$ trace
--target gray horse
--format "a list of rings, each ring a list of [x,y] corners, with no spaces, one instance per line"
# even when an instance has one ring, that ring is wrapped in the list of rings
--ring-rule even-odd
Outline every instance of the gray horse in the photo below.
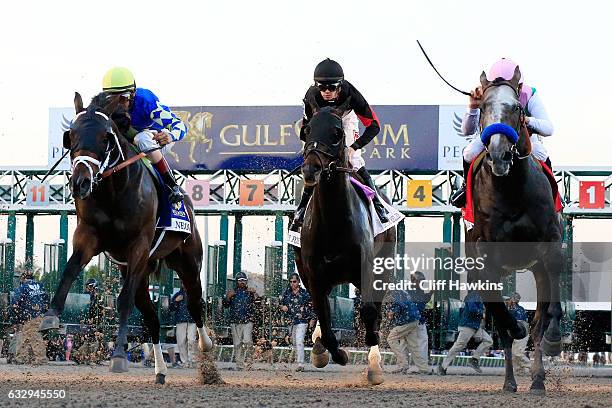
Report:
[[[488,82],[484,71],[480,78],[483,89],[480,120],[481,136],[486,147],[486,153],[479,171],[475,173],[472,184],[474,217],[474,227],[466,230],[466,252],[469,257],[486,256],[485,269],[470,272],[469,280],[500,282],[501,278],[512,271],[528,267],[534,274],[537,292],[537,309],[531,329],[535,361],[531,370],[532,382],[530,392],[537,394],[545,394],[542,354],[557,356],[561,350],[561,335],[559,327],[561,316],[559,275],[562,268],[562,227],[559,215],[556,211],[551,185],[540,164],[530,155],[531,149],[528,132],[523,123],[524,112],[518,98],[520,72],[518,66],[511,81],[500,78]],[[526,334],[526,328],[518,324],[506,308],[500,291],[482,291],[482,295],[488,313],[493,315],[505,353],[505,391],[516,392],[517,386],[513,371],[511,349],[513,339],[523,338]]]

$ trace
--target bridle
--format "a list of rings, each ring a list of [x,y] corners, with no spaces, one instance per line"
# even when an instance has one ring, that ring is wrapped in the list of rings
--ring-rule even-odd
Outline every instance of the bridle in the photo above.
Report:
[[[494,123],[489,125],[483,129],[482,123],[479,123],[480,132],[480,136],[486,151],[489,153],[488,146],[491,136],[494,134],[500,133],[507,137],[512,143],[510,150],[512,156],[511,159],[511,166],[514,162],[514,159],[522,160],[528,158],[531,153],[521,156],[518,151],[518,142],[520,139],[520,132],[524,130],[524,124],[525,113],[520,103],[520,101],[516,106],[515,110],[519,110],[518,122],[515,126],[511,126],[504,123]],[[482,92],[483,96],[488,89],[505,85],[512,89],[518,102],[520,100],[520,93],[519,88],[515,88],[511,82],[507,80],[495,80],[484,86]],[[482,108],[479,108],[481,112],[480,116],[482,119]]]
[[[78,165],[84,165],[89,173],[91,182],[89,191],[90,195],[94,188],[103,178],[107,177],[131,164],[145,155],[144,153],[133,157],[126,160],[126,156],[123,151],[119,142],[119,138],[113,129],[112,122],[108,116],[104,113],[99,111],[84,111],[77,114],[70,127],[72,130],[78,118],[84,115],[96,115],[104,119],[106,131],[108,138],[103,160],[99,160],[90,156],[82,155],[76,156],[72,161],[71,171],[74,172]],[[98,166],[98,172],[93,171],[92,165]]]
[[[314,154],[317,158],[322,169],[322,173],[328,180],[334,172],[355,173],[355,170],[351,167],[343,167],[338,164],[341,158],[339,153],[346,148],[344,133],[342,136],[338,142],[334,144],[329,144],[319,141],[314,141],[306,142],[303,152],[303,157],[305,161],[309,155]],[[323,164],[323,156],[331,159],[326,167]],[[343,119],[338,115],[332,112],[331,114],[336,117],[341,121]],[[316,112],[313,117],[319,113],[320,112]],[[342,127],[340,128],[343,133]]]

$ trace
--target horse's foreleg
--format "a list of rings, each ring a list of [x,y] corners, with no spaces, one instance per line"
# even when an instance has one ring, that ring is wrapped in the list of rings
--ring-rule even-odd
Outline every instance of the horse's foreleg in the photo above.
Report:
[[[319,288],[309,287],[313,305],[317,313],[321,334],[320,338],[316,340],[313,349],[313,363],[318,369],[328,364],[325,360],[325,348],[329,351],[334,362],[342,365],[346,365],[348,361],[348,356],[344,350],[339,349],[337,340],[332,330],[331,319],[331,314],[328,296]]]
[[[563,258],[560,250],[547,256],[540,270],[534,271],[540,278],[536,277],[538,300],[543,300],[549,302],[543,320],[543,336],[541,342],[542,351],[545,355],[552,356],[558,356],[561,352],[561,344],[562,340],[560,326],[562,315],[562,311],[560,301],[560,272],[563,267]],[[542,290],[546,297],[540,296]]]
[[[147,279],[146,278],[144,284],[137,286],[134,301],[137,308],[141,313],[145,324],[151,334],[154,352],[156,381],[155,379],[155,384],[164,384],[167,371],[167,367],[163,357],[160,342],[160,324],[156,309],[149,296]]]
[[[503,389],[504,391],[513,392],[517,392],[517,386],[514,374],[513,364],[512,357],[512,349],[513,339],[509,335],[505,329],[499,328],[498,330],[498,334],[500,338],[501,344],[504,350],[505,364],[505,379]]]
[[[544,330],[544,323],[546,312],[548,308],[548,302],[538,302],[536,311],[531,330],[534,349],[534,362],[531,368],[531,373],[532,383],[530,389],[530,393],[541,395],[545,393],[545,387],[544,383],[545,377],[545,371],[543,365],[542,356],[541,341]],[[538,297],[540,291],[538,289]]]
[[[128,371],[127,366],[127,358],[126,354],[127,348],[127,332],[128,328],[127,321],[135,303],[135,293],[141,285],[145,285],[148,274],[148,245],[136,245],[136,249],[132,251],[128,261],[128,267],[125,280],[117,302],[119,313],[119,325],[115,347],[112,355],[110,369],[113,372],[123,372]],[[146,242],[144,239],[139,242]]]
[[[73,252],[64,269],[61,278],[54,296],[51,302],[50,307],[41,323],[40,330],[43,331],[59,328],[59,318],[64,308],[67,295],[74,281],[79,275],[83,267],[96,255],[101,251],[98,248],[98,240],[94,230],[90,227],[81,224],[76,228],[73,238]]]

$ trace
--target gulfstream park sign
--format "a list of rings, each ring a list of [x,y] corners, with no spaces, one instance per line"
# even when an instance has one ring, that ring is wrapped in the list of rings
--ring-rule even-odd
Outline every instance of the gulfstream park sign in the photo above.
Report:
[[[292,169],[301,163],[302,143],[299,139],[299,130],[302,108],[297,106],[242,106],[238,107],[175,107],[171,109],[190,127],[183,141],[174,144],[167,156],[173,168],[179,170],[217,170],[222,169],[264,171],[275,169]],[[363,154],[368,168],[374,170],[398,169],[412,171],[451,170],[461,169],[461,152],[467,141],[460,131],[461,118],[465,110],[464,106],[410,105],[380,105],[374,107],[381,124],[381,130],[374,140],[365,147]],[[74,116],[73,108],[51,108],[50,112],[49,135],[49,163],[50,167],[62,154],[62,135]],[[70,169],[67,158],[59,169]]]

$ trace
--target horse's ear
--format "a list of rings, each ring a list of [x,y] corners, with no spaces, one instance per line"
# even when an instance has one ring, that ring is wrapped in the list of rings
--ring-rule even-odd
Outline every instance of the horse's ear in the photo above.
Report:
[[[83,106],[83,103],[81,95],[77,92],[75,92],[74,99],[75,113],[77,114],[85,110]]]
[[[320,108],[320,107],[316,101],[316,98],[312,95],[309,92],[309,95],[302,101],[311,108],[313,114],[317,112]]]
[[[63,137],[63,147],[66,149],[70,149],[70,131],[68,130],[64,132]]]
[[[489,85],[490,81],[488,81],[486,74],[483,70],[480,76],[480,82],[483,88],[483,89],[487,87]]]
[[[334,110],[338,115],[342,117],[345,112],[349,110],[350,110],[352,96],[349,96],[346,100],[346,101],[336,108]]]
[[[521,73],[518,64],[515,68],[513,76],[510,82],[517,88],[518,88],[519,82],[521,77]]]

